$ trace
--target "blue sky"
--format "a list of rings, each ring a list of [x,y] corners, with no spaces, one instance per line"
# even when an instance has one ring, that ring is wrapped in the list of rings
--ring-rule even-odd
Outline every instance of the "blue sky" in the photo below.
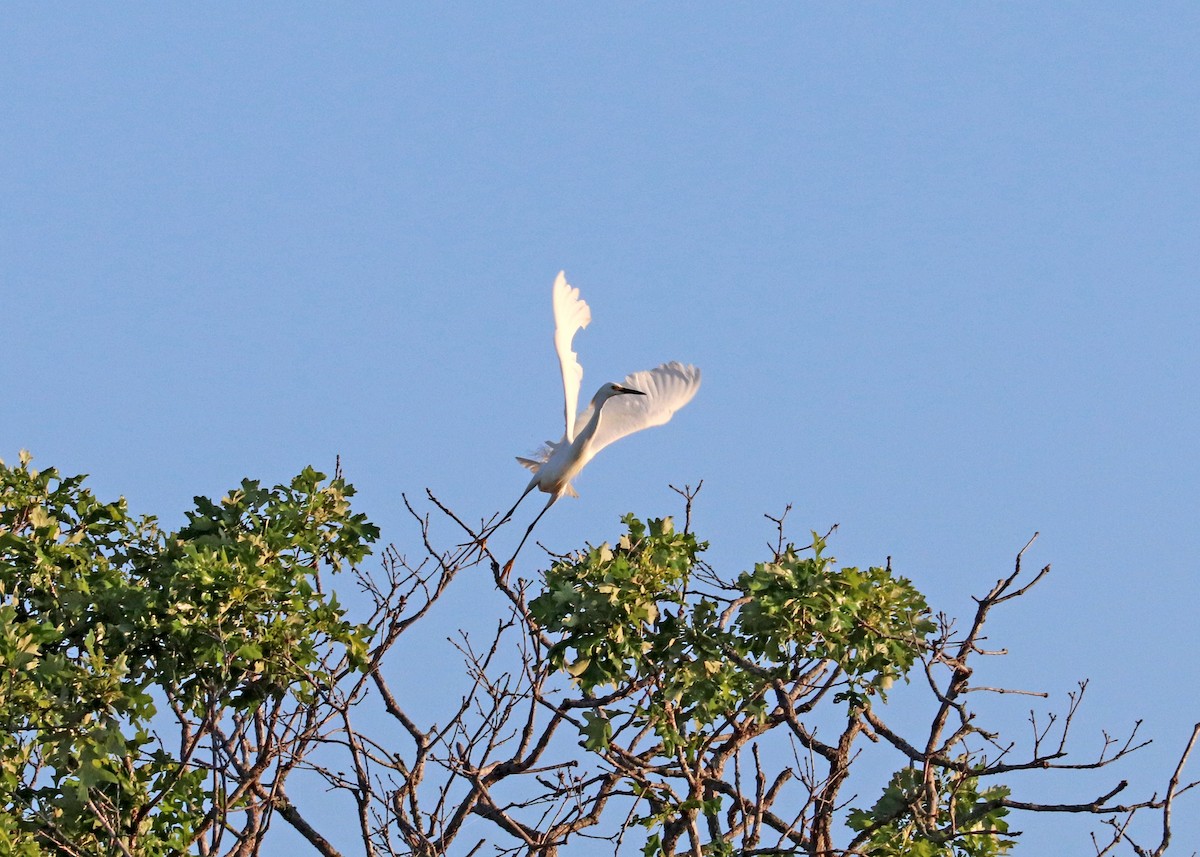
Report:
[[[704,389],[672,423],[606,449],[539,526],[538,539],[560,551],[617,534],[619,515],[678,513],[670,485],[705,481],[695,518],[715,566],[731,574],[767,557],[770,522],[790,502],[792,535],[840,524],[831,550],[847,565],[892,562],[942,610],[964,617],[1036,529],[1042,533],[1028,560],[1055,570],[1031,596],[996,619],[992,640],[1012,653],[992,666],[997,680],[1063,695],[1080,677],[1093,679],[1078,735],[1080,753],[1141,717],[1156,744],[1114,775],[1160,791],[1199,711],[1194,631],[1199,475],[1196,333],[1200,264],[1200,12],[1193,4],[685,4],[570,6],[10,5],[1,11],[0,264],[7,391],[0,417],[0,457],[29,447],[40,464],[91,474],[93,488],[176,526],[194,494],[221,494],[245,475],[272,483],[340,456],[365,510],[400,547],[416,543],[399,498],[430,488],[467,518],[507,509],[528,478],[512,458],[561,433],[560,390],[551,344],[550,285],[561,267],[591,305],[594,323],[576,338],[587,397],[599,383],[672,359],[703,367]],[[1033,821],[1028,845],[1088,851],[1084,827]],[[1200,825],[1181,813],[1176,834],[1196,848]]]

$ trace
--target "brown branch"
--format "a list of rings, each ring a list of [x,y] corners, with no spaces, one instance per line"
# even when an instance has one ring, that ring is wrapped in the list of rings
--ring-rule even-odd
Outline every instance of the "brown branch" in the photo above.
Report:
[[[342,857],[341,853],[313,827],[307,821],[283,791],[279,790],[273,800],[272,807],[307,841],[324,857]]]
[[[1163,805],[1162,837],[1159,845],[1154,852],[1154,857],[1161,857],[1166,851],[1172,837],[1171,826],[1171,817],[1174,799],[1180,791],[1179,786],[1182,772],[1200,734],[1200,723],[1196,723],[1169,783]],[[1184,790],[1191,788],[1195,782],[1184,788]]]

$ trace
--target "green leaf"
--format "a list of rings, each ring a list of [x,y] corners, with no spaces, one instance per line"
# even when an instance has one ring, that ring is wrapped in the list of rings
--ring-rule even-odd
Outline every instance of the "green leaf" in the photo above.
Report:
[[[612,729],[611,724],[603,714],[593,711],[584,711],[585,724],[581,732],[585,738],[583,745],[586,749],[594,751],[603,750],[609,746],[612,736]]]

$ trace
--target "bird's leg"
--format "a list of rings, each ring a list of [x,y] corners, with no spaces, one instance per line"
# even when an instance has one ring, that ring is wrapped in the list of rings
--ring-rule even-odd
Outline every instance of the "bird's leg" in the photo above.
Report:
[[[510,570],[517,556],[537,523],[554,502],[559,498],[553,493],[544,507],[529,526],[518,547],[504,568],[506,573]]]
[[[532,491],[536,484],[536,481],[532,481],[510,509],[492,529],[494,530],[509,520],[525,497]]]
[[[494,524],[483,528],[476,539],[457,546],[464,547],[478,546],[481,550],[485,549],[487,540],[496,530],[510,519],[520,504],[536,485],[536,481],[532,479],[530,483],[507,513]],[[526,538],[530,532],[526,531]]]
[[[517,508],[523,500],[535,486],[536,482],[531,482],[513,505],[504,516],[500,518],[497,522],[489,527],[485,527],[481,532],[479,538],[474,541],[459,546],[464,547],[474,544],[483,544],[489,536],[510,519]]]

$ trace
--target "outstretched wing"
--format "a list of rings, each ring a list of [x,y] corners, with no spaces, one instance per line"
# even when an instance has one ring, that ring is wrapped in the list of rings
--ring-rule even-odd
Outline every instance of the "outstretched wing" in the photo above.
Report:
[[[565,436],[568,443],[575,438],[575,416],[583,370],[577,359],[577,355],[572,349],[572,340],[578,330],[586,327],[591,320],[589,307],[579,296],[579,290],[566,282],[565,273],[560,271],[553,286],[553,305],[555,324],[554,343],[560,363],[565,399]]]
[[[593,455],[608,445],[623,437],[646,428],[664,424],[669,421],[673,414],[691,400],[700,387],[701,373],[697,367],[676,362],[670,362],[653,369],[630,374],[622,381],[621,385],[640,391],[646,395],[622,395],[611,398],[604,404],[600,424],[590,446]],[[591,404],[577,418],[576,425],[585,425],[592,415]]]

